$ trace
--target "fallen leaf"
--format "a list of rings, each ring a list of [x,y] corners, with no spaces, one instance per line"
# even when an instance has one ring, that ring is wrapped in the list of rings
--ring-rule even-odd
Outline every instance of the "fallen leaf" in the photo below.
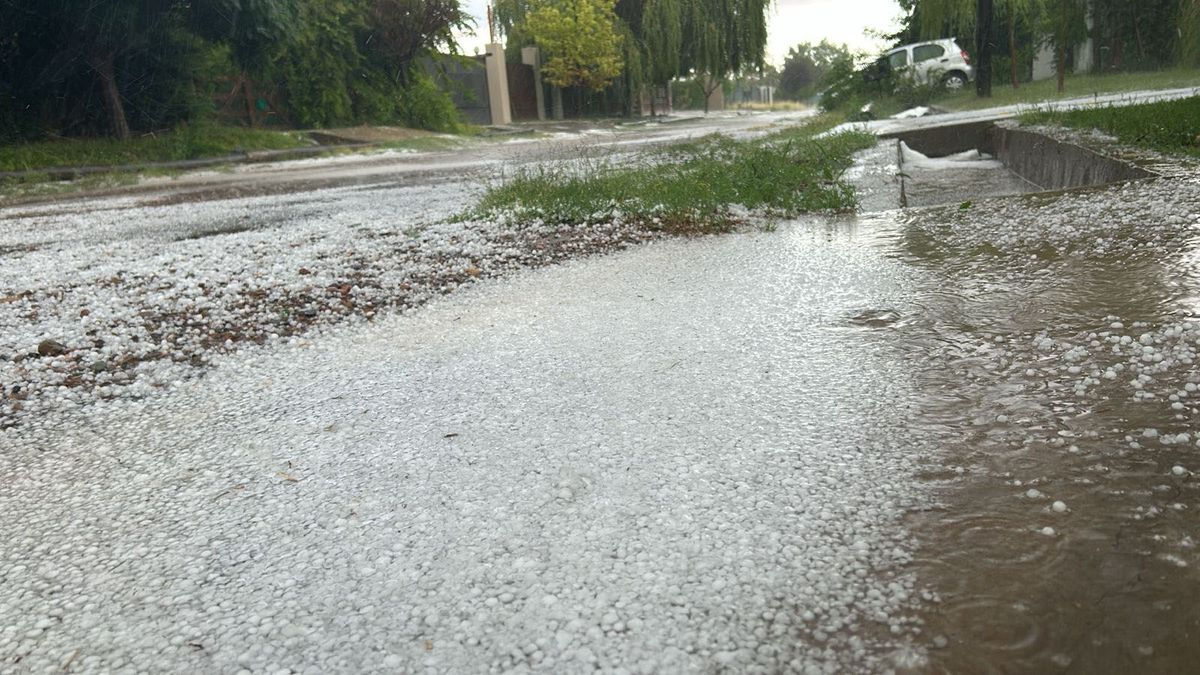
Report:
[[[286,482],[297,482],[300,480],[292,474],[282,471],[278,471],[276,475],[281,478]]]

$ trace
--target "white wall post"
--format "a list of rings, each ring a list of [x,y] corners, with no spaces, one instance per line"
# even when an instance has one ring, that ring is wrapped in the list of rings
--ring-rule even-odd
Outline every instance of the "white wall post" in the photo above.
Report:
[[[536,46],[522,48],[522,62],[532,67],[533,77],[533,83],[536,101],[538,117],[539,121],[544,121],[546,116],[543,87],[540,66],[540,57],[539,50]]]
[[[492,43],[485,46],[485,64],[487,79],[490,111],[492,125],[507,125],[512,123],[510,99],[507,80],[507,71],[503,47],[498,44]]]

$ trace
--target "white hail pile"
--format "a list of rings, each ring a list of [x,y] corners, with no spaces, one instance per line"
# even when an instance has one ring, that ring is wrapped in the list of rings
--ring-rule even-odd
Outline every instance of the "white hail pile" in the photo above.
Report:
[[[96,405],[56,414],[57,429],[30,423],[0,434],[0,473],[14,477],[1,486],[0,613],[15,620],[0,628],[0,672],[19,657],[21,670],[72,667],[87,671],[358,672],[661,672],[726,668],[743,672],[847,672],[920,664],[925,637],[913,610],[924,594],[905,570],[913,551],[901,519],[922,497],[906,474],[934,451],[908,432],[911,372],[856,331],[829,330],[863,302],[889,307],[903,301],[904,266],[876,250],[829,238],[821,225],[774,233],[660,242],[615,256],[596,257],[471,289],[404,316],[332,329],[316,341],[217,357],[213,376],[184,382],[172,395],[103,409]]]
[[[0,335],[0,428],[43,416],[47,411],[117,398],[143,398],[196,375],[215,354],[294,336],[335,322],[373,318],[379,311],[408,309],[475,279],[647,238],[630,227],[602,224],[585,229],[489,222],[445,222],[478,194],[477,184],[446,183],[402,188],[339,188],[299,195],[142,206],[128,198],[85,202],[32,210],[10,209],[0,239]]]
[[[967,209],[943,208],[909,215],[909,227],[928,238],[930,247],[952,253],[990,252],[1018,265],[1041,266],[1038,258],[1048,256],[1102,256],[1161,255],[1180,250],[1196,234],[1195,229],[1200,223],[1200,181],[1192,180],[1154,180],[1128,183],[1117,186],[1050,196],[1041,195],[983,201]]]

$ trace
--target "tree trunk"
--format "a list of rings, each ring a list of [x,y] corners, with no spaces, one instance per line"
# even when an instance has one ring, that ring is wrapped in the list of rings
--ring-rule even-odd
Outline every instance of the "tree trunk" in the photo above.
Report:
[[[564,111],[562,91],[561,87],[556,86],[552,86],[551,90],[552,108],[552,116],[554,120],[564,120]]]
[[[250,81],[243,72],[241,76],[242,85],[246,106],[249,126],[252,128],[257,128],[257,123],[255,111],[255,100],[252,91]]]
[[[633,117],[636,107],[640,108],[634,98],[635,90],[640,94],[640,87],[635,87],[631,77],[626,72],[624,90],[625,98],[622,106],[625,117]]]
[[[1011,84],[1013,89],[1019,89],[1018,67],[1017,62],[1018,52],[1016,44],[1015,31],[1015,11],[1011,0],[1008,5],[1009,11],[1008,34],[1010,58]]]
[[[711,84],[711,87],[707,87],[702,84],[701,88],[704,95],[704,112],[707,116],[709,112],[711,95],[718,89],[723,86],[723,79],[717,79],[707,75],[706,74],[704,82]]]
[[[992,26],[994,14],[993,0],[976,0],[977,17],[976,26],[976,43],[978,58],[976,78],[976,89],[978,97],[990,97],[992,93],[992,63]]]
[[[657,116],[656,105],[657,85],[653,84],[650,87],[650,94],[649,99],[650,105],[651,117],[654,118]]]
[[[1068,0],[1060,0],[1060,6],[1061,10],[1060,17],[1059,33],[1057,49],[1057,90],[1061,95],[1065,90],[1065,81],[1067,26],[1067,22]]]
[[[1146,58],[1146,54],[1140,23],[1141,16],[1137,14],[1135,8],[1134,28],[1135,38],[1139,53],[1139,57],[1142,59],[1143,63],[1142,67],[1145,67],[1144,62]]]
[[[130,132],[123,104],[117,84],[115,73],[115,57],[110,53],[104,54],[94,54],[89,57],[89,65],[99,79],[104,106],[108,115],[112,135],[120,140],[128,139]]]

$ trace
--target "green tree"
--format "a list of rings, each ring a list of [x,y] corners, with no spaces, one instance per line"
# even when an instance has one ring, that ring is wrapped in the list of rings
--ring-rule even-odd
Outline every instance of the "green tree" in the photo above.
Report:
[[[643,50],[645,67],[648,80],[654,88],[668,88],[670,81],[681,74],[681,54],[683,42],[683,17],[681,0],[647,0],[644,5],[641,24],[642,34],[641,45]],[[651,98],[651,111],[656,113],[653,92]]]
[[[1189,2],[1178,0],[1140,0],[1136,3],[1125,0],[1092,0],[1090,9],[1095,66],[1104,69],[1117,69],[1129,67],[1154,68],[1169,62],[1177,56],[1176,43],[1180,41],[1184,17],[1181,12]]]
[[[89,0],[55,0],[36,5],[9,2],[0,8],[0,24],[15,37],[23,77],[33,84],[32,89],[55,89],[75,100],[81,97],[90,80],[98,91],[108,132],[119,139],[128,138],[130,131],[123,88],[123,63],[148,54],[165,40],[164,34],[185,8],[180,2],[145,2],[141,0],[111,0],[104,2]]]
[[[298,24],[300,0],[197,0],[188,5],[190,24],[197,34],[213,42],[228,44],[235,62],[242,70],[256,73],[261,72],[276,52],[278,45],[303,28]]]
[[[834,45],[825,40],[818,44],[803,43],[790,49],[779,76],[779,98],[798,100],[811,96],[830,68],[844,58],[852,60],[848,48],[843,45]]]
[[[762,68],[767,34],[766,24],[768,4],[765,0],[688,0],[684,27],[685,42],[684,65],[697,79],[705,93],[705,110],[707,114],[709,97],[730,75]]]
[[[991,51],[995,44],[996,37],[993,24],[997,13],[1005,19],[1011,85],[1016,89],[1019,85],[1018,63],[1019,59],[1018,26],[1021,22],[1027,25],[1034,23],[1041,14],[1045,0],[995,0],[994,4],[989,0],[911,0],[907,7],[910,19],[916,24],[916,34],[909,40],[942,38],[952,35],[975,35],[974,48],[978,72],[977,87],[986,87],[990,94],[991,76]],[[987,22],[982,31],[978,29],[981,18],[986,18]]]
[[[597,91],[602,89],[621,73],[623,63],[620,38],[613,9],[614,0],[537,0],[524,20],[527,33],[543,51],[542,71],[549,83],[559,87],[578,85]]]
[[[367,23],[372,41],[372,48],[387,59],[393,66],[395,79],[407,82],[409,69],[418,57],[442,50],[452,53],[457,52],[457,45],[452,31],[469,29],[473,24],[470,16],[463,12],[458,0],[374,0],[371,6]]]
[[[1200,0],[1184,0],[1181,7],[1178,23],[1180,34],[1178,53],[1182,62],[1190,66],[1200,66]]]

